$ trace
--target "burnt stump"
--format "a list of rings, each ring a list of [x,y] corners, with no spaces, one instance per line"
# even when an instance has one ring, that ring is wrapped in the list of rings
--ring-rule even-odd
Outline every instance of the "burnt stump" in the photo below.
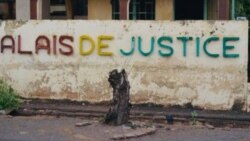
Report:
[[[117,72],[119,71],[115,69],[109,73],[109,77],[108,80],[113,89],[113,97],[111,102],[111,106],[108,112],[105,117],[104,122],[106,124],[117,125],[121,125],[127,123],[129,119],[130,109],[131,109],[131,105],[129,102],[130,89],[130,85],[128,80],[126,71],[124,69],[120,72]]]

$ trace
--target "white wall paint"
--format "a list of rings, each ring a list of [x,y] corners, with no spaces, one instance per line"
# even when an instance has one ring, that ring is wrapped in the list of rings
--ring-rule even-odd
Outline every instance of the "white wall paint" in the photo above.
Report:
[[[149,103],[161,104],[166,106],[173,105],[183,105],[191,103],[193,106],[197,106],[204,109],[221,110],[228,110],[232,108],[234,104],[242,103],[244,109],[250,107],[247,103],[248,96],[247,89],[247,35],[248,23],[241,21],[137,21],[76,21],[34,21],[22,22],[14,21],[2,22],[0,28],[0,39],[5,35],[22,36],[22,49],[35,51],[35,40],[40,35],[47,35],[51,40],[53,35],[70,35],[74,36],[74,53],[72,56],[52,55],[47,55],[45,51],[41,51],[38,55],[33,52],[33,55],[21,55],[16,53],[13,55],[10,50],[5,50],[4,53],[0,53],[0,76],[7,80],[23,97],[34,98],[69,99],[81,101],[100,102],[110,100],[112,95],[112,90],[107,81],[109,71],[116,68],[120,69],[124,68],[128,71],[131,88],[131,99],[132,103]],[[195,56],[195,46],[193,41],[188,44],[188,54],[184,58],[182,54],[182,43],[176,40],[176,36],[184,36],[201,37],[202,42],[208,37],[212,36],[225,37],[240,37],[240,41],[227,43],[236,46],[230,53],[239,53],[241,57],[232,59],[220,57],[218,58],[212,58],[208,56],[202,51],[199,58]],[[143,50],[148,50],[151,35],[152,37],[169,36],[173,37],[173,43],[174,53],[172,57],[166,58],[159,56],[158,51],[159,47],[156,44],[156,49],[152,55],[146,57],[139,54],[138,50],[131,56],[124,56],[119,51],[120,49],[129,50],[131,36],[141,36],[143,40]],[[109,44],[109,48],[104,50],[113,52],[114,56],[108,57],[98,56],[96,49],[92,55],[82,57],[79,53],[79,37],[82,35],[90,35],[94,40],[97,45],[97,35],[112,35],[115,39],[104,42]],[[209,44],[209,51],[214,52],[222,53],[222,40]]]

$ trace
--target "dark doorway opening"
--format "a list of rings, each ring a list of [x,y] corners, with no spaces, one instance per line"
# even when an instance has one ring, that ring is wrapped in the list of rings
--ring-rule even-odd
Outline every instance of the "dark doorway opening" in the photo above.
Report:
[[[184,20],[188,19],[193,20],[201,20],[203,19],[204,11],[204,0],[175,0],[175,20]]]
[[[16,18],[15,4],[15,0],[0,0],[0,20],[8,20],[12,19],[12,20]]]
[[[249,30],[248,35],[248,82],[250,82],[250,55],[249,57],[250,53],[250,24],[249,22],[249,27],[248,32]]]
[[[50,0],[50,13],[51,19],[63,19],[67,18],[66,15],[66,4],[65,0]],[[72,0],[72,5],[73,19],[83,19],[87,18],[88,12],[87,6],[88,4],[88,0]]]

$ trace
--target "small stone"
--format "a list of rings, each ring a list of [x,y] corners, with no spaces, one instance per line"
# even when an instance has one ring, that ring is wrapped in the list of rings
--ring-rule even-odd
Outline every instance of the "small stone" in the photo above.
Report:
[[[131,129],[131,126],[126,125],[122,125],[122,128],[125,130]]]
[[[178,128],[170,128],[170,131],[174,131],[178,130]]]
[[[166,127],[165,130],[171,130],[171,128],[170,127]]]
[[[88,141],[94,141],[96,139],[91,138],[81,134],[75,134],[74,137],[81,140]]]
[[[6,114],[5,110],[0,110],[0,115],[6,115]]]
[[[199,129],[205,128],[205,125],[202,123],[198,121],[193,125],[191,125],[195,128],[201,128]]]
[[[39,113],[45,113],[45,110],[38,110]]]
[[[224,127],[226,128],[223,128],[223,130],[228,131],[232,130],[228,127]]]
[[[11,115],[7,115],[8,118],[13,118],[15,117]]]
[[[5,110],[0,110],[0,115],[7,115],[13,111],[11,110],[7,110],[9,109]]]
[[[161,124],[158,124],[154,126],[159,129],[163,129],[165,126]]]
[[[209,124],[205,124],[205,126],[209,129],[215,129],[215,127],[214,126]]]
[[[19,134],[24,135],[28,134],[28,132],[24,131],[20,131]]]
[[[85,106],[87,104],[83,103],[82,102],[82,106]]]
[[[154,134],[156,132],[156,128],[154,127],[152,128],[140,128],[133,130],[133,131],[122,134],[118,134],[113,136],[111,139],[116,140],[126,139],[131,138],[135,138],[151,134]]]
[[[88,126],[92,124],[91,122],[86,121],[84,122],[80,122],[75,124],[76,127],[79,127]]]

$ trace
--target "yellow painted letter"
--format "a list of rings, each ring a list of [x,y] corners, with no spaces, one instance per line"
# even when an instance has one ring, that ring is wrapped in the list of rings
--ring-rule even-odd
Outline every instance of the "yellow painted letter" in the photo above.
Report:
[[[111,52],[103,52],[102,49],[104,48],[108,48],[108,45],[107,44],[103,44],[102,41],[103,40],[112,40],[113,38],[113,36],[109,36],[101,35],[98,37],[98,55],[101,56],[111,56],[114,54]]]
[[[80,47],[80,55],[89,55],[94,51],[95,45],[94,40],[90,37],[86,35],[82,35],[84,36],[80,36],[79,49]],[[88,51],[84,51],[83,46],[83,41],[86,40],[90,42],[90,46],[91,45],[89,50]]]

